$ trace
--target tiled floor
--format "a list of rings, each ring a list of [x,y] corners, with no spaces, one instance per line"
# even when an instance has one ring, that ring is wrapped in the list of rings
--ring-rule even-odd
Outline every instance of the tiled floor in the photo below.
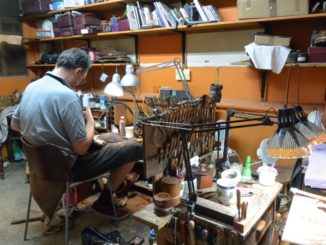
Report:
[[[56,234],[47,236],[42,236],[43,223],[39,221],[30,223],[28,233],[28,241],[23,242],[24,228],[24,224],[15,225],[11,225],[11,221],[19,219],[25,218],[26,213],[29,189],[29,185],[25,183],[25,164],[22,162],[18,163],[11,163],[5,170],[5,179],[0,181],[0,206],[1,210],[0,215],[0,244],[12,244],[16,245],[25,244],[35,244],[54,245],[63,244],[64,232],[62,231]],[[69,233],[71,244],[82,244],[81,239],[81,231],[87,226],[93,226],[105,234],[118,229],[125,240],[127,241],[136,235],[143,236],[145,240],[144,244],[148,244],[147,239],[149,232],[149,227],[146,226],[137,222],[131,217],[123,221],[119,222],[119,228],[115,227],[113,222],[104,216],[89,208],[81,212],[80,216],[75,222],[74,226]],[[41,213],[35,202],[33,202],[31,212],[31,217],[39,216]]]

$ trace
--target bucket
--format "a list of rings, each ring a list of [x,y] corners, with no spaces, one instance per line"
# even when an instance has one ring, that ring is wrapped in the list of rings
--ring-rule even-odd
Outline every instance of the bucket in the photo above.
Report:
[[[278,174],[277,170],[275,168],[267,166],[262,166],[258,168],[257,172],[259,176],[259,183],[262,185],[266,186],[270,186],[274,185],[276,177]]]

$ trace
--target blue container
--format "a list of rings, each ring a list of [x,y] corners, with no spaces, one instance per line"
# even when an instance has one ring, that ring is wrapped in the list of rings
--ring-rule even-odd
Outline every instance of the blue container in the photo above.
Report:
[[[107,107],[106,103],[107,99],[108,98],[104,95],[99,95],[100,109],[106,109]]]

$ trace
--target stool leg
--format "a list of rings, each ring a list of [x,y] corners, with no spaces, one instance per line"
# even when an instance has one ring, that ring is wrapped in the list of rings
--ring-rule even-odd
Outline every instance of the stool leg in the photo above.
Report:
[[[29,221],[30,211],[32,197],[32,193],[30,192],[29,196],[28,205],[26,219],[25,226],[24,237],[24,241],[28,240],[27,239],[27,233]]]
[[[115,219],[115,223],[116,227],[119,227],[118,222],[117,212],[115,202],[114,203],[114,198],[112,192],[110,183],[110,179],[108,179],[107,182],[107,186],[108,188],[111,201],[112,208]]]
[[[69,197],[70,195],[69,190],[70,186],[69,188],[69,182],[66,182],[66,196],[65,213],[65,237],[64,244],[67,245],[68,245],[68,233],[69,217]]]

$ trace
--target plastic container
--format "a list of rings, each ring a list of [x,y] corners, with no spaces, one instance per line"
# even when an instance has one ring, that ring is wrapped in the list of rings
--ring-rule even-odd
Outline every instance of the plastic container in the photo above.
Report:
[[[236,184],[233,180],[225,178],[221,178],[217,180],[217,185],[218,199],[220,203],[227,206],[234,205],[236,202]]]
[[[259,183],[262,185],[266,186],[270,186],[274,185],[276,177],[278,174],[277,170],[275,168],[267,166],[262,166],[257,169],[257,172],[259,176]]]
[[[99,95],[99,99],[100,109],[106,109],[107,108],[106,103],[106,99],[107,99],[105,95]]]

